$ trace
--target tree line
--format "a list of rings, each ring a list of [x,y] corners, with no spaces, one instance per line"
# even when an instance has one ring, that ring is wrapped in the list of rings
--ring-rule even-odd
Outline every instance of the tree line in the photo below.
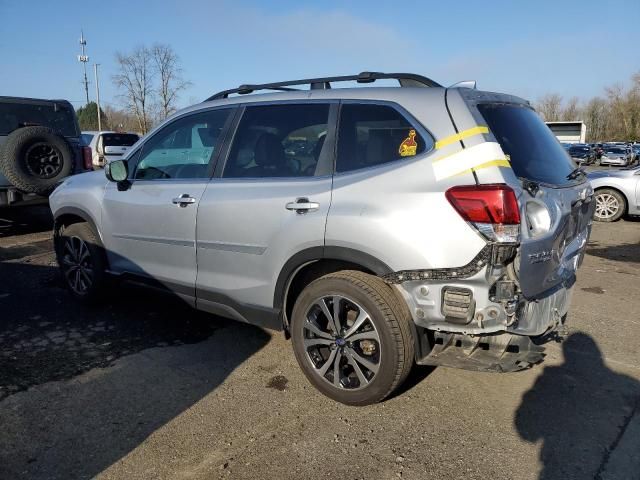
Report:
[[[640,141],[640,71],[631,77],[630,85],[626,87],[619,83],[605,88],[604,95],[594,97],[586,101],[582,101],[577,97],[572,97],[565,101],[560,95],[554,93],[546,94],[533,104],[545,121],[583,121],[587,128],[587,142],[626,141]]]
[[[180,59],[170,45],[157,43],[149,47],[142,45],[128,53],[116,52],[116,72],[111,79],[119,94],[117,98],[123,106],[122,110],[108,105],[101,109],[101,122],[103,129],[133,131],[145,134],[156,124],[162,121],[176,111],[180,93],[192,84],[183,78]],[[91,102],[77,111],[81,130],[97,130],[97,104]]]

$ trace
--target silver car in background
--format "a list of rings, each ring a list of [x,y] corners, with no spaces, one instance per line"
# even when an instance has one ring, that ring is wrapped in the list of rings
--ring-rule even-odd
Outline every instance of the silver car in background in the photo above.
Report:
[[[600,159],[595,163],[600,165],[627,166],[630,162],[630,154],[627,148],[619,147],[613,147],[605,146],[603,149],[603,153]]]
[[[563,332],[577,273],[589,237],[595,202],[590,184],[527,101],[510,95],[475,90],[466,83],[447,88],[421,75],[365,72],[357,75],[246,85],[222,92],[167,119],[132,148],[125,159],[108,162],[104,171],[74,177],[60,186],[51,197],[57,258],[67,287],[78,300],[93,300],[106,291],[108,276],[164,289],[199,309],[252,324],[283,330],[290,336],[297,361],[310,382],[324,394],[345,404],[362,405],[383,400],[405,380],[414,363],[499,372],[522,370],[543,360],[543,345]],[[399,87],[331,88],[334,83],[350,81],[368,84],[380,79],[396,79]],[[281,90],[276,93],[252,94],[262,90]]]
[[[621,218],[624,214],[635,215],[640,215],[640,166],[636,166],[615,170],[602,170],[590,172],[588,175],[590,182],[595,191],[596,207],[594,215],[594,220],[605,222],[612,222]]]

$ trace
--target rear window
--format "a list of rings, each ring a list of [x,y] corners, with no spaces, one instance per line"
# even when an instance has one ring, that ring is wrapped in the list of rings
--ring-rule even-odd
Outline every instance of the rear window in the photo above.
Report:
[[[341,107],[336,166],[336,172],[345,172],[367,167],[375,166],[418,155],[431,148],[433,144],[431,138],[423,138],[417,129],[397,110],[391,106],[372,104],[345,104]]]
[[[111,146],[131,146],[137,142],[139,138],[139,136],[135,134],[125,134],[112,133],[108,134],[102,134],[104,147]]]
[[[43,126],[51,128],[62,135],[68,137],[74,137],[79,135],[76,126],[75,112],[66,103],[24,103],[0,102],[0,135],[6,135],[20,127],[31,126]]]
[[[565,150],[535,111],[525,106],[498,104],[481,104],[477,106],[487,123],[489,128],[500,144],[505,154],[509,155],[512,168],[517,176],[538,182],[555,185],[567,184],[573,182],[566,177],[576,168]]]

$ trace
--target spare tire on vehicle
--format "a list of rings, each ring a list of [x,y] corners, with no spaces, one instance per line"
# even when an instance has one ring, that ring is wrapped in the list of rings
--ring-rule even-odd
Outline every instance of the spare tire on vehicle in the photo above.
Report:
[[[29,193],[46,194],[50,193],[58,182],[73,172],[74,158],[72,149],[65,139],[50,128],[39,126],[21,128],[8,135],[0,156],[0,171],[19,190]]]

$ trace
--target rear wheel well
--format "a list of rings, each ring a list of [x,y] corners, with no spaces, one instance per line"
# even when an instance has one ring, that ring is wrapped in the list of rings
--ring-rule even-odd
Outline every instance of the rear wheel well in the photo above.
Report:
[[[624,209],[624,214],[628,213],[629,206],[630,204],[629,200],[625,194],[619,189],[615,187],[609,186],[601,186],[603,187],[598,187],[594,189],[594,197],[597,192],[604,190],[611,190],[616,192],[617,193],[623,198],[625,202]]]
[[[288,331],[289,320],[297,298],[305,287],[315,280],[325,275],[344,270],[353,270],[375,275],[375,273],[363,266],[356,263],[341,260],[327,259],[323,259],[314,261],[300,267],[292,276],[285,291],[285,296],[283,300],[285,317],[284,318],[286,331]]]

